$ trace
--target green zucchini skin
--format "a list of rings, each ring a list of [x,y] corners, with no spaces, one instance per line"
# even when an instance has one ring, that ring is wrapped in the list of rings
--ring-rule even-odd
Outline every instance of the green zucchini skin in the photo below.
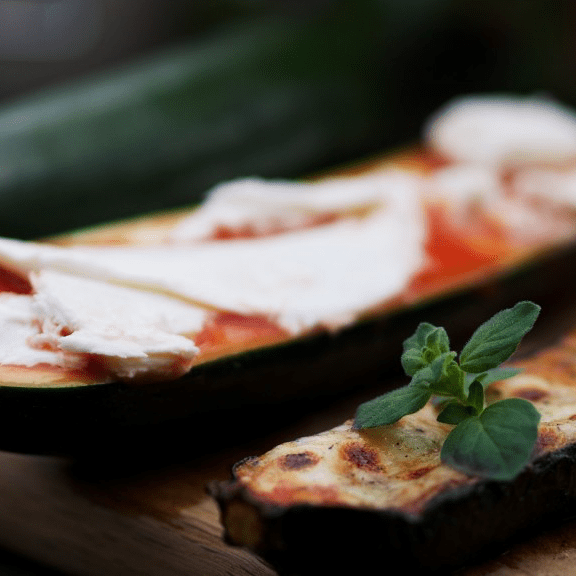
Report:
[[[213,184],[241,176],[293,177],[381,150],[386,143],[385,118],[388,113],[383,89],[377,80],[378,54],[374,44],[380,40],[379,16],[369,2],[360,2],[358,8],[342,6],[307,18],[279,17],[272,15],[232,22],[191,43],[175,46],[119,69],[46,90],[0,109],[0,236],[28,239],[37,238],[99,223],[196,203]]]
[[[575,324],[571,287],[576,281],[576,268],[571,265],[576,254],[576,243],[540,256],[523,266],[456,292],[364,320],[333,334],[326,332],[239,354],[196,366],[186,375],[176,380],[146,384],[112,383],[73,387],[45,388],[0,386],[0,449],[25,453],[68,455],[81,459],[100,456],[120,461],[182,456],[181,438],[190,440],[188,454],[197,455],[211,449],[229,446],[231,433],[235,443],[277,429],[281,423],[288,424],[349,392],[379,395],[388,387],[402,384],[400,358],[403,340],[411,334],[419,322],[426,321],[446,327],[455,350],[460,349],[475,327],[496,312],[525,298],[541,303],[542,312],[534,329],[523,341],[521,352],[526,354],[553,343]]]

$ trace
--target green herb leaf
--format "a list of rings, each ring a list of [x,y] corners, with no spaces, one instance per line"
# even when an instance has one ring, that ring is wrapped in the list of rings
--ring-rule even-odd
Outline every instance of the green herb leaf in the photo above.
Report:
[[[460,367],[467,372],[477,374],[495,368],[508,359],[515,351],[522,338],[532,327],[540,311],[540,307],[531,302],[525,301],[517,303],[513,308],[504,310],[496,314],[477,329],[463,349],[460,358]]]
[[[414,385],[410,385],[394,390],[362,404],[358,407],[355,418],[353,428],[358,429],[375,427],[394,423],[404,416],[416,412],[422,408],[430,398],[431,392],[426,388]]]
[[[455,353],[448,354],[443,366],[441,376],[429,386],[430,390],[436,395],[443,396],[454,397],[462,401],[466,400],[466,395],[464,391],[465,374],[454,359]]]
[[[441,452],[441,460],[448,465],[469,474],[473,474],[501,480],[509,480],[517,475],[530,459],[537,436],[537,432],[540,415],[530,402],[517,398],[509,398],[488,406],[479,416],[474,416],[463,420],[453,429],[444,442]]]
[[[474,380],[478,380],[482,385],[485,388],[493,382],[503,380],[514,376],[520,373],[523,370],[509,367],[505,368],[500,367],[494,368],[480,374],[466,374],[465,383],[465,390],[467,395],[471,384]]]
[[[409,376],[414,376],[417,372],[426,367],[428,363],[423,354],[423,350],[418,348],[410,348],[403,353],[401,359],[401,363],[405,373]]]
[[[440,355],[425,367],[418,371],[413,377],[410,383],[411,386],[430,387],[439,384],[445,376],[445,371],[448,364],[453,361],[456,355],[454,352],[447,352]]]
[[[425,355],[428,354],[431,361],[437,357],[450,351],[450,348],[448,336],[444,328],[438,327],[431,331],[426,337]]]
[[[473,408],[476,414],[480,414],[484,409],[484,389],[482,385],[479,380],[474,380],[471,385],[469,391],[467,401],[467,405]]]
[[[470,406],[465,406],[459,402],[455,401],[451,401],[446,404],[442,411],[438,414],[437,420],[442,423],[457,425],[463,420],[475,415],[475,410]]]
[[[429,363],[424,357],[424,351],[426,347],[426,337],[437,328],[428,323],[421,323],[413,335],[404,341],[403,346],[404,351],[401,358],[401,363],[405,372],[408,376],[412,376],[421,369],[425,367]]]
[[[422,350],[426,345],[426,339],[429,334],[437,328],[429,323],[424,322],[419,324],[414,334],[408,338],[403,342],[403,350],[406,351],[411,349]]]

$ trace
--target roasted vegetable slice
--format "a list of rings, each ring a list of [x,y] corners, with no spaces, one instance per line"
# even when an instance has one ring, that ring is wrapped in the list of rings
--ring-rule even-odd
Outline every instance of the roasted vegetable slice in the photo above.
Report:
[[[281,573],[300,574],[367,569],[384,561],[407,570],[445,571],[501,551],[509,544],[549,522],[573,514],[576,502],[573,479],[576,450],[576,383],[573,378],[575,337],[573,332],[559,344],[515,365],[524,371],[513,378],[495,383],[489,388],[492,401],[507,398],[529,399],[542,414],[536,446],[529,466],[512,481],[485,480],[456,471],[440,462],[440,447],[452,427],[435,421],[439,408],[431,402],[421,411],[405,417],[396,424],[362,431],[354,430],[350,421],[324,433],[281,444],[260,457],[248,458],[235,466],[232,481],[212,484],[211,490],[219,503],[228,542],[246,547],[268,559]]]

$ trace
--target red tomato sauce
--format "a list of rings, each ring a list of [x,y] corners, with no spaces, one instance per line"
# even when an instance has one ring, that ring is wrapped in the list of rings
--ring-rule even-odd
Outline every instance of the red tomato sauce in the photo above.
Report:
[[[0,292],[10,292],[20,294],[32,294],[32,287],[28,279],[6,268],[0,267]]]
[[[275,223],[271,220],[264,234],[250,224],[246,224],[236,228],[220,225],[216,227],[212,235],[207,238],[207,240],[216,241],[243,239],[247,239],[265,236],[271,236],[283,233],[289,231],[301,230],[327,224],[335,221],[340,218],[339,214],[332,212],[328,212],[323,214],[311,216],[307,218],[297,226],[286,227],[280,222]]]
[[[236,350],[252,348],[268,344],[269,345],[289,338],[289,333],[270,320],[263,316],[246,316],[229,312],[215,312],[213,316],[204,327],[201,332],[193,339],[200,350],[199,358],[203,361],[219,356],[223,356]]]
[[[427,208],[427,235],[425,243],[427,262],[422,270],[417,274],[406,288],[405,293],[412,298],[440,291],[444,287],[466,277],[494,267],[504,257],[513,252],[510,241],[506,239],[503,228],[479,214],[465,223],[466,227],[455,226],[451,221],[450,214],[438,206],[432,206]]]

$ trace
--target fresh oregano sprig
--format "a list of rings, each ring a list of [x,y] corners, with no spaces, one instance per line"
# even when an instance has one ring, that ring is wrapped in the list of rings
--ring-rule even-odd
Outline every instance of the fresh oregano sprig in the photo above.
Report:
[[[444,328],[421,322],[414,334],[405,341],[401,362],[404,370],[411,380],[407,386],[389,392],[358,406],[353,427],[360,429],[392,424],[404,416],[418,411],[434,396],[441,407],[437,420],[455,426],[446,438],[441,450],[441,460],[448,465],[466,473],[502,480],[512,479],[523,469],[531,456],[536,439],[540,414],[529,401],[518,398],[508,398],[486,406],[485,389],[490,383],[516,375],[520,370],[499,367],[513,354],[524,335],[533,327],[541,308],[530,301],[521,301],[512,308],[503,310],[478,327],[459,355],[451,350],[448,336]]]

